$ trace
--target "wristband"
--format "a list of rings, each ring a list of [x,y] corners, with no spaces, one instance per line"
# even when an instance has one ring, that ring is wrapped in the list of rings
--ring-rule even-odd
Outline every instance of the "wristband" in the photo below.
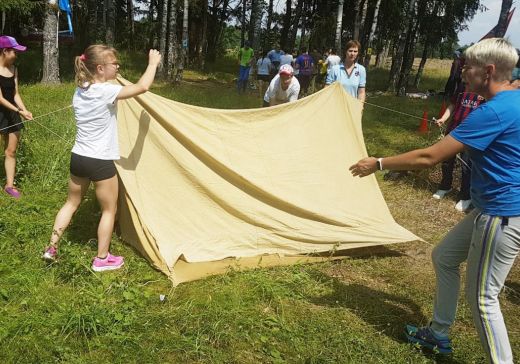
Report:
[[[378,158],[376,162],[377,168],[379,170],[383,170],[383,166],[382,162],[383,158]]]

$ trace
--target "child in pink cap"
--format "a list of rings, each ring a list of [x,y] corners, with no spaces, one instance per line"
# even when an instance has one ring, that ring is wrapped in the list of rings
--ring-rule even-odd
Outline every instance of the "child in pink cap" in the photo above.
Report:
[[[8,36],[0,36],[0,133],[3,137],[5,149],[5,160],[6,182],[4,189],[5,192],[14,198],[20,198],[20,193],[14,185],[14,181],[16,164],[16,152],[20,138],[20,131],[23,127],[23,123],[20,116],[27,120],[32,120],[32,113],[27,110],[19,93],[18,86],[18,73],[14,64],[18,52],[26,51],[26,47],[18,44],[15,38]]]

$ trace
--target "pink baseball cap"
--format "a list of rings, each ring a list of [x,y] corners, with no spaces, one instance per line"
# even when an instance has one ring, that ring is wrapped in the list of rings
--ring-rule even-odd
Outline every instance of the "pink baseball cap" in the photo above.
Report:
[[[27,48],[26,46],[23,46],[19,44],[18,43],[15,38],[14,38],[10,36],[0,36],[0,49],[3,48],[12,48],[18,51],[24,52]]]
[[[277,72],[281,75],[293,75],[294,73],[293,67],[292,66],[288,64],[283,64],[285,65],[280,66],[279,72]]]

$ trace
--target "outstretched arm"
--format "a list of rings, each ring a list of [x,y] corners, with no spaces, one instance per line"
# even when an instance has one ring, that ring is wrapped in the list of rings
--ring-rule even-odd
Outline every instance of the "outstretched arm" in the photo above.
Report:
[[[395,156],[383,158],[381,162],[383,168],[391,170],[413,170],[429,168],[442,161],[454,156],[458,153],[463,151],[465,145],[454,139],[450,134],[435,144],[429,147],[415,150]],[[353,176],[365,177],[373,173],[377,170],[377,158],[369,157],[360,160],[349,168]]]
[[[118,100],[130,98],[141,94],[148,91],[154,80],[157,68],[160,63],[161,59],[161,55],[158,50],[151,49],[149,52],[149,59],[148,66],[143,74],[137,83],[130,85],[124,86],[119,93],[116,99]]]

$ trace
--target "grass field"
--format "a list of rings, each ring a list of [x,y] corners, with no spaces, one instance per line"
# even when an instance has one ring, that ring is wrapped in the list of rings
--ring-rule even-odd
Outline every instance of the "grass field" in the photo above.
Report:
[[[439,174],[437,169],[411,174],[397,181],[386,181],[379,175],[380,186],[393,215],[398,222],[427,241],[353,251],[343,260],[313,264],[235,272],[173,287],[165,276],[151,268],[146,261],[114,235],[111,250],[126,257],[124,270],[105,274],[95,274],[88,268],[96,250],[95,239],[99,210],[91,189],[62,240],[60,261],[50,267],[41,262],[40,253],[48,239],[55,214],[65,199],[70,148],[75,132],[72,111],[67,109],[27,124],[19,152],[17,181],[25,196],[18,202],[0,194],[0,363],[400,363],[484,363],[485,359],[465,301],[462,296],[452,335],[456,354],[446,358],[422,352],[404,342],[402,330],[405,323],[427,323],[431,313],[434,288],[434,273],[430,261],[431,248],[463,215],[454,210],[454,198],[438,201],[431,199]],[[186,81],[176,86],[158,82],[151,91],[185,103],[222,108],[257,107],[262,103],[257,94],[239,97],[235,94],[233,76],[216,66],[207,75],[188,70]],[[423,137],[415,133],[420,120],[367,105],[364,112],[363,129],[369,154],[386,155],[433,143],[439,134],[435,131]],[[28,83],[38,78],[31,75],[20,91],[35,117],[69,105],[74,88],[70,82],[54,87]],[[370,70],[368,74],[370,98],[369,102],[418,116],[427,108],[431,116],[439,113],[440,99],[412,100],[384,94],[375,97],[374,91],[382,87],[387,76],[384,70]],[[517,264],[511,272],[501,302],[515,356],[520,358],[520,270]],[[430,62],[421,89],[441,89],[449,68],[442,62]],[[123,75],[133,81],[142,69],[142,58],[124,56]]]

